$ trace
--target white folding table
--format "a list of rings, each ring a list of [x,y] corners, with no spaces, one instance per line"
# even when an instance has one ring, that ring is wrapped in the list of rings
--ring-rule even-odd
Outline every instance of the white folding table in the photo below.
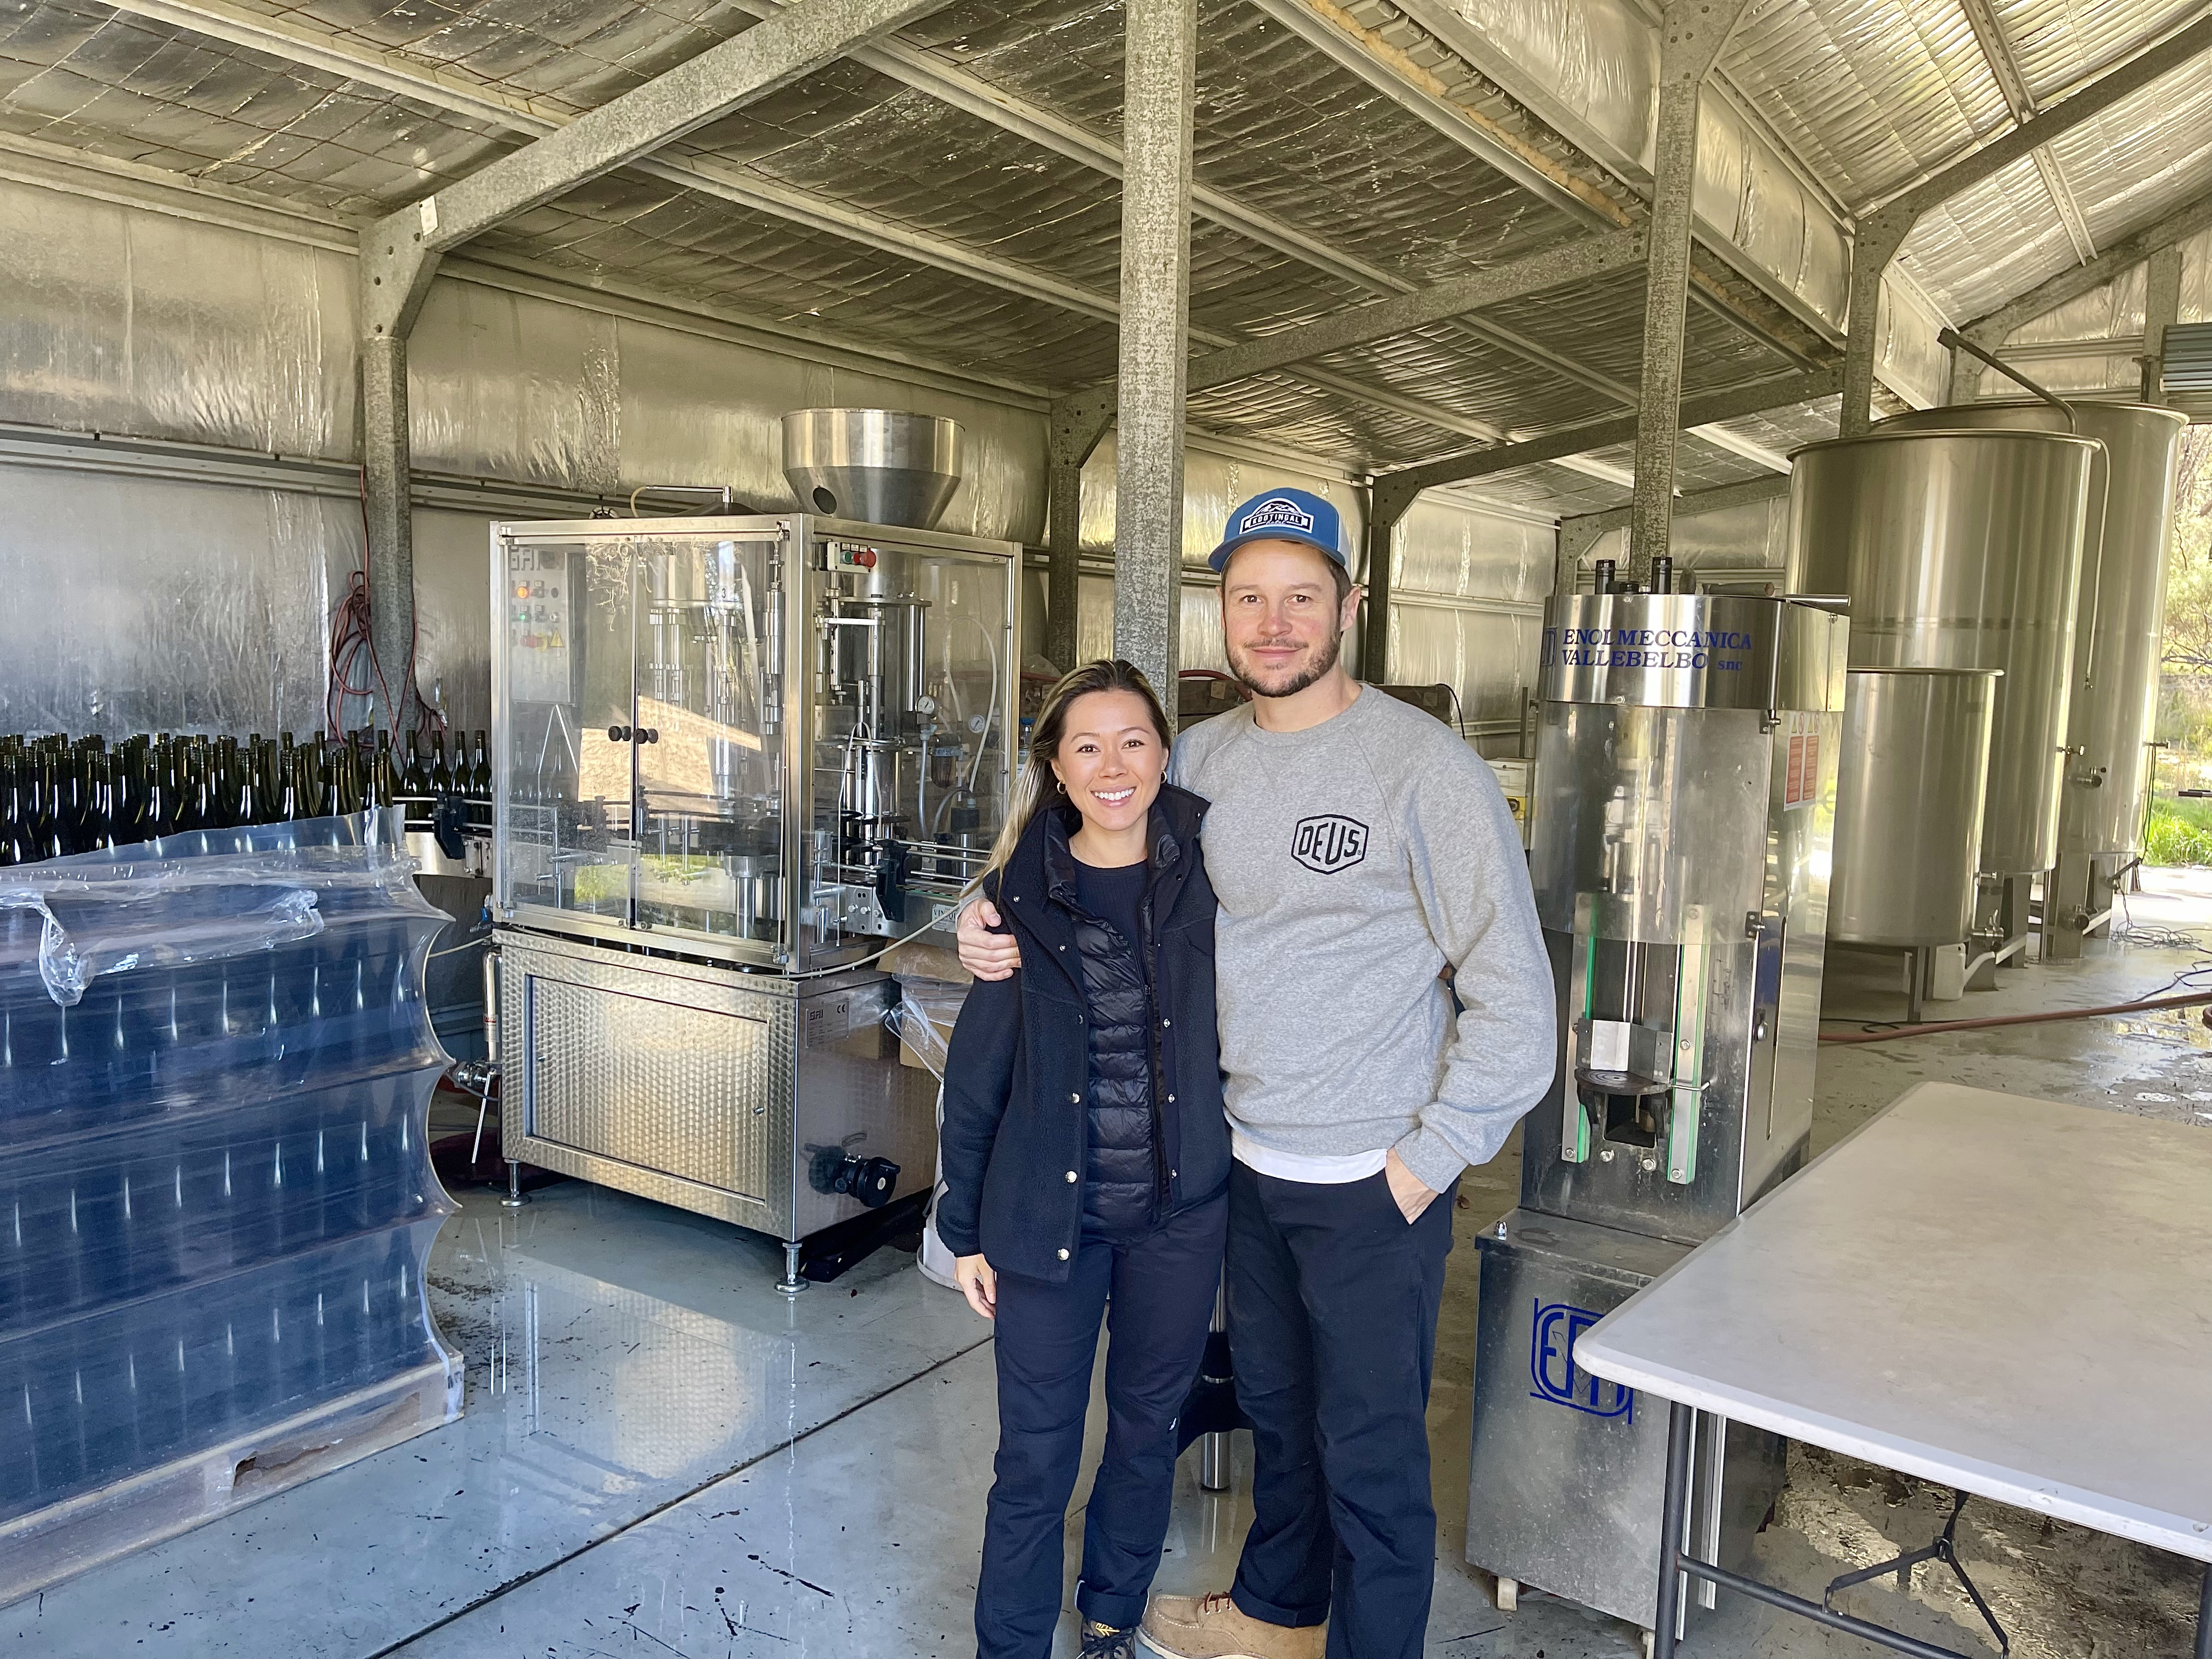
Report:
[[[2212,1131],[2044,1100],[1933,1082],[1918,1085],[1583,1334],[1573,1358],[1586,1371],[1672,1402],[1656,1656],[1673,1655],[1680,1594],[1691,1576],[1925,1659],[1960,1656],[1696,1559],[1686,1548],[1690,1452],[1697,1413],[1711,1413],[1993,1500],[2028,1509],[2207,1563],[2195,1654],[2212,1659]],[[1894,1562],[1830,1586],[1899,1569]],[[1942,1541],[1911,1559],[1948,1554]]]

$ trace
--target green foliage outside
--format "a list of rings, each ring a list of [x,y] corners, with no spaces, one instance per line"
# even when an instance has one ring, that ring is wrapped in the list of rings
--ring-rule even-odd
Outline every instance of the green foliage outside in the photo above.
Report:
[[[2169,555],[2165,646],[2156,732],[2169,746],[2156,755],[2154,797],[2148,825],[2145,859],[2152,866],[2212,865],[2212,800],[2181,799],[2174,793],[2180,788],[2212,788],[2212,428],[2191,427],[2184,435],[2179,460],[2174,540]]]
[[[2177,799],[2160,797],[2153,805],[2148,817],[2145,843],[2145,863],[2165,866],[2212,865],[2212,800]]]

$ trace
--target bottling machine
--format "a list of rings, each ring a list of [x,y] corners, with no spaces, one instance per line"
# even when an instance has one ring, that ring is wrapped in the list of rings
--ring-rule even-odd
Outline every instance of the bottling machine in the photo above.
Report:
[[[1017,546],[1008,544],[799,514],[498,525],[492,533],[496,995],[505,1155],[771,1233],[786,1244],[786,1290],[801,1285],[802,1239],[929,1188],[934,1172],[933,1088],[927,1073],[902,1066],[883,1018],[896,988],[872,963],[891,943],[946,920],[963,886],[981,868],[1010,797],[1015,749]]]
[[[1782,599],[1657,592],[1569,595],[1556,600],[1545,636],[1531,845],[1532,878],[1559,996],[1559,1066],[1551,1091],[1524,1122],[1521,1206],[1483,1237],[1467,1559],[1498,1576],[1503,1607],[1523,1582],[1652,1627],[1668,1415],[1576,1368],[1574,1338],[1799,1166],[1808,1142],[1847,629],[1840,615]],[[1698,1540],[1708,1560],[1736,1559],[1781,1484],[1781,1444],[1772,1437],[1723,1424],[1698,1446]]]

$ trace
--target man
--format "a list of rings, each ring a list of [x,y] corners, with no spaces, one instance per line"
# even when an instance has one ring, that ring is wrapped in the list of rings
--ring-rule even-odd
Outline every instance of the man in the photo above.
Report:
[[[1337,513],[1319,496],[1285,488],[1240,505],[1215,551],[1228,661],[1255,700],[1182,735],[1170,776],[1210,800],[1201,838],[1218,895],[1218,1027],[1233,1146],[1226,1268],[1230,1338],[1240,1403],[1255,1425],[1254,1518],[1232,1589],[1222,1595],[1156,1598],[1143,1624],[1146,1644],[1176,1659],[1413,1659],[1421,1652],[1434,1578],[1435,1530],[1425,1418],[1455,1188],[1464,1167],[1489,1160],[1549,1085],[1553,1062],[1553,992],[1517,833],[1489,768],[1445,725],[1349,678],[1340,651],[1362,596],[1346,568]],[[1003,978],[1019,959],[985,904],[962,919],[961,956],[978,977]]]

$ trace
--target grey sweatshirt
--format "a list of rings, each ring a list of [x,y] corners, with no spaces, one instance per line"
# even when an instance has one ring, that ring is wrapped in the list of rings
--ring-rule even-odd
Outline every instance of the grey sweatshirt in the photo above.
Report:
[[[1218,902],[1217,970],[1221,1058],[1231,1126],[1255,1145],[1290,1154],[1343,1156],[1395,1147],[1412,1173],[1440,1191],[1468,1164],[1488,1161],[1549,1086],[1555,1066],[1553,987],[1518,835],[1492,772],[1461,738],[1433,718],[1368,687],[1346,710],[1314,728],[1284,734],[1259,728],[1247,707],[1192,728],[1176,744],[1170,778],[1211,800],[1201,836]],[[1450,994],[1437,974],[1449,963],[1463,1010],[1454,1027]]]

